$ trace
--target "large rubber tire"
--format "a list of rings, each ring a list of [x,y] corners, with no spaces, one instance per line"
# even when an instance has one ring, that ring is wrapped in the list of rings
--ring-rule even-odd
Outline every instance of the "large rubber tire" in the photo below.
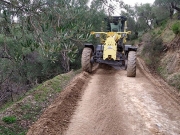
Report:
[[[92,73],[92,65],[91,61],[92,53],[92,49],[87,47],[86,46],[83,50],[82,55],[81,62],[82,68],[82,70],[90,73],[91,71]]]
[[[135,51],[131,51],[128,53],[128,57],[127,70],[127,77],[135,77],[136,75],[136,52]]]

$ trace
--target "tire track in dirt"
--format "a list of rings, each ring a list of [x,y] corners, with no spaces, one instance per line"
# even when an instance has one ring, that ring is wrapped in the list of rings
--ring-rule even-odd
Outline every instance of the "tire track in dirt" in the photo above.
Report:
[[[118,71],[110,69],[98,69],[98,70],[92,77],[80,102],[79,101],[79,106],[76,111],[70,125],[69,126],[69,130],[64,134],[69,135],[106,135],[104,134],[111,135],[113,132],[113,135],[126,134],[130,134],[129,130],[126,129],[128,129],[128,125],[126,125],[126,115],[124,115],[123,110],[123,109],[116,96],[118,91],[117,87],[116,83],[117,84],[115,76],[117,72]]]
[[[99,67],[98,69],[93,71],[93,74],[81,73],[80,78],[71,83],[60,95],[61,95],[45,112],[41,117],[31,128],[28,133],[28,135],[61,135],[59,134],[68,135],[180,135],[180,105],[179,107],[180,99],[174,92],[171,92],[171,88],[166,86],[168,85],[160,82],[162,81],[154,77],[142,67],[141,63],[139,62],[137,70],[137,76],[134,78],[126,77],[127,74],[125,70],[116,70],[110,67],[106,66]]]
[[[163,79],[156,75],[155,77],[155,75],[153,76],[150,72],[148,68],[146,66],[143,60],[139,58],[137,59],[139,68],[141,72],[144,75],[158,88],[156,89],[159,89],[162,94],[160,94],[164,96],[164,98],[175,101],[170,103],[173,103],[170,105],[174,104],[174,107],[176,107],[178,103],[179,107],[180,105],[180,97],[179,99],[180,95],[179,97],[180,92],[179,94],[176,89],[168,85]],[[179,109],[180,109],[180,108],[176,108]]]
[[[125,77],[125,73],[124,72],[118,73],[121,74],[121,84],[120,82],[118,86],[119,88],[119,94],[123,100],[124,98],[123,103],[126,109],[126,114],[128,114],[128,122],[131,123],[131,127],[134,131],[130,134],[133,135],[141,134],[144,135],[176,135],[180,134],[179,123],[180,125],[180,116],[179,111],[178,109],[168,105],[167,103],[167,99],[164,99],[162,94],[160,92],[155,85],[148,80],[138,69],[137,72],[137,76],[134,80],[134,78],[129,78]],[[167,108],[171,108],[172,113],[174,118],[170,118],[169,112],[168,114],[167,112]],[[168,101],[173,103],[176,101],[172,101],[172,99],[168,99],[170,100]],[[167,104],[162,104],[162,102],[164,102]],[[178,104],[176,104],[176,107],[178,107]]]
[[[85,90],[81,100],[75,112],[67,131],[66,130],[65,135],[118,135],[180,135],[180,115],[179,111],[180,107],[178,103],[172,98],[174,95],[168,98],[166,94],[161,92],[163,90],[160,90],[163,84],[161,84],[161,87],[157,86],[138,69],[136,78],[132,78],[126,77],[126,71],[122,70],[118,71],[113,69],[98,69],[88,84]]]

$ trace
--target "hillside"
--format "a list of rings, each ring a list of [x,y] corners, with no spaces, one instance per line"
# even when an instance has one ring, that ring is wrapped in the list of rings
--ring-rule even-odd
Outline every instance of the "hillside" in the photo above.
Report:
[[[28,92],[20,101],[13,103],[10,104],[8,103],[3,106],[0,111],[0,135],[25,135],[30,125],[36,121],[41,115],[44,111],[54,100],[56,98],[59,96],[59,92],[63,90],[63,89],[74,77],[78,72],[71,71],[71,72],[65,74],[61,74],[57,76],[52,79],[45,82],[39,85]]]
[[[111,80],[113,80],[115,75],[117,80],[124,77],[119,78],[118,74],[125,76],[125,71],[114,71],[112,68],[106,67],[102,69],[96,66],[94,70],[92,76],[86,73],[82,73],[72,80],[77,73],[77,72],[72,71],[66,74],[59,75],[54,78],[43,83],[31,90],[18,102],[4,105],[0,112],[0,135],[22,135],[26,134],[31,125],[31,130],[29,130],[28,134],[36,134],[40,133],[45,134],[50,134],[48,133],[56,134],[56,132],[60,133],[64,133],[67,129],[70,123],[74,113],[76,111],[77,105],[80,101],[86,87],[91,84],[92,86],[92,87],[96,87],[97,84],[92,84],[91,83],[91,78],[101,76],[100,78],[108,78]],[[143,35],[139,41],[139,47],[138,51],[139,57],[143,58],[144,61],[148,66],[151,72],[148,70],[141,59],[138,59],[138,63],[139,67],[137,75],[137,81],[139,78],[139,83],[148,83],[145,85],[154,85],[162,92],[157,95],[161,94],[165,97],[170,97],[169,100],[174,104],[178,104],[179,100],[177,96],[174,93],[174,89],[170,87],[158,77],[160,76],[171,85],[180,90],[180,54],[179,37],[174,34],[172,30],[172,26],[177,20],[169,20],[161,26],[154,29]],[[160,100],[158,96],[153,95],[154,98],[153,105],[155,101],[159,104],[165,101]],[[162,132],[163,128],[158,129],[153,127],[154,132]],[[136,85],[133,80],[129,79],[125,82],[130,82]],[[161,105],[168,108],[174,109],[167,105]],[[153,110],[153,106],[150,111],[152,115],[156,115],[152,112]],[[171,133],[176,132],[170,130],[165,132]],[[128,94],[132,95],[123,90],[123,94]],[[99,100],[104,100],[100,99],[95,102],[95,104],[99,104]],[[113,99],[110,95],[107,101]],[[139,102],[132,104],[140,106]],[[127,131],[122,131],[126,134],[130,134]],[[124,86],[124,89],[131,89],[128,87]],[[137,129],[136,133],[140,133],[137,126]],[[103,85],[101,86],[106,85],[102,82],[98,82]],[[116,81],[113,81],[114,88]],[[115,113],[113,117],[118,117]],[[113,130],[110,130],[109,133],[114,132]],[[137,116],[135,114],[131,114],[134,115],[132,118]],[[127,101],[130,107],[130,101]],[[62,90],[66,85],[66,89]],[[59,128],[55,127],[59,124]],[[123,128],[122,124],[119,128]],[[75,132],[72,130],[71,128],[70,132]],[[103,92],[105,87],[103,87],[102,90]],[[154,90],[149,89],[149,92]],[[111,92],[112,96],[116,93],[112,93]],[[105,108],[102,112],[107,110]],[[144,79],[141,78],[145,75]],[[113,106],[110,103],[109,106]],[[152,119],[153,122],[156,119]],[[171,120],[167,120],[171,123]],[[48,129],[44,129],[45,126]],[[145,78],[146,82],[143,81]],[[33,123],[38,120],[35,124]],[[107,86],[107,87],[111,87],[113,86]],[[173,118],[175,115],[173,113]],[[126,77],[123,79],[126,80]],[[105,83],[108,85],[108,82]],[[105,77],[103,77],[104,73]],[[143,93],[143,89],[141,92]],[[94,91],[96,94],[98,93]],[[137,98],[139,98],[137,94]],[[149,105],[147,102],[147,106]],[[123,111],[120,113],[124,113]],[[142,114],[143,116],[146,114]],[[127,126],[126,124],[123,126]]]
[[[171,85],[180,90],[180,36],[173,33],[172,28],[173,24],[180,21],[176,20],[170,20],[166,21],[160,26],[144,34],[141,39],[142,42],[139,43],[139,53],[140,57],[142,57],[146,63],[151,69],[151,71],[153,71],[159,75],[166,81]]]
[[[29,129],[27,135],[73,135],[86,135],[90,134],[95,135],[109,135],[113,134],[124,135],[133,135],[131,134],[139,135],[143,133],[145,135],[178,135],[180,132],[179,126],[180,122],[180,105],[179,107],[180,100],[173,88],[169,86],[161,79],[151,74],[142,60],[138,58],[137,60],[138,64],[137,69],[137,77],[127,77],[127,70],[116,70],[113,68],[106,65],[100,66],[93,70],[93,74],[88,74],[84,72],[80,73],[73,82],[69,84],[65,90],[60,95],[44,112],[41,116]]]
[[[180,135],[180,44],[180,0],[155,0],[151,3],[144,1],[140,1],[133,5],[133,1],[129,4],[122,0],[42,0],[1,0],[0,3],[1,10],[0,15],[0,122],[0,135],[57,135],[61,134],[74,135],[109,135],[113,134],[122,135]],[[112,64],[119,69],[120,64],[124,70],[117,70],[105,64],[97,64],[103,62]],[[117,9],[119,14],[113,17]],[[130,45],[138,46],[138,51],[136,54],[136,47]],[[124,48],[124,44],[129,45]],[[92,74],[88,72],[92,70]]]

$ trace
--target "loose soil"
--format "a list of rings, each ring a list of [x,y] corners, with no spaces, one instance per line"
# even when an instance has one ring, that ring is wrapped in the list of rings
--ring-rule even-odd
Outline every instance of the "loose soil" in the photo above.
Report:
[[[26,135],[61,135],[59,134],[68,135],[180,135],[180,98],[173,88],[167,85],[164,81],[157,77],[152,76],[142,61],[138,59],[137,77],[126,77],[127,74],[125,70],[116,70],[110,67],[104,65],[94,69],[92,75],[84,72],[79,75],[75,79],[60,95],[51,106],[50,105],[41,117],[30,129]]]

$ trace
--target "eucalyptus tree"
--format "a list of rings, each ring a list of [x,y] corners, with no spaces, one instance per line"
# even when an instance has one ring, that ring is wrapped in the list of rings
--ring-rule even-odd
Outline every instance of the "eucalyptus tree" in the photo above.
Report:
[[[174,13],[175,9],[180,15],[180,1],[178,0],[155,0],[154,4],[161,7],[165,8],[167,8],[165,9],[169,11],[169,15],[172,20],[172,17]]]
[[[144,4],[138,5],[135,5],[135,8],[138,16],[138,20],[141,22],[143,23],[141,24],[146,24],[146,26],[150,29],[152,29],[153,22],[155,18],[155,15],[152,9],[152,5],[148,3]]]
[[[155,18],[154,22],[157,26],[158,25],[165,20],[167,20],[169,17],[169,12],[166,8],[157,6],[155,5],[153,5],[153,12],[155,16]]]
[[[75,55],[76,51],[72,53],[71,47],[74,48],[74,43],[81,43],[87,41],[89,34],[88,35],[94,24],[94,28],[98,28],[96,26],[104,14],[103,9],[99,10],[100,5],[92,7],[92,9],[87,6],[88,0],[65,0],[67,1],[61,0],[36,0],[38,1],[32,0],[12,0],[8,2],[4,0],[1,4],[5,7],[2,9],[5,14],[9,13],[9,18],[13,16],[17,17],[18,19],[19,30],[21,34],[16,37],[21,43],[23,47],[29,47],[33,51],[37,49],[45,56],[50,58],[52,60],[56,60],[53,53],[62,53],[62,56],[70,57],[71,58],[62,59],[62,63],[64,64],[63,60],[73,59]],[[67,65],[67,69],[64,70],[69,70],[69,65]],[[7,22],[6,24],[11,25]],[[70,52],[70,54],[67,53]],[[69,62],[64,62],[67,63]]]
[[[152,29],[153,27],[153,22],[155,18],[155,15],[154,14],[152,5],[148,3],[144,4],[136,4],[133,6],[126,4],[122,2],[123,3],[120,3],[121,8],[125,10],[123,10],[122,9],[121,14],[127,16],[128,20],[128,25],[133,32],[134,33],[133,37],[136,38],[138,37],[139,32],[145,31],[149,29]]]
[[[91,40],[90,35],[90,31],[95,30],[100,30],[101,26],[101,23],[105,16],[104,9],[101,4],[101,0],[96,0],[92,2],[91,6],[88,6],[88,0],[1,0],[0,3],[0,49],[0,72],[3,72],[0,77],[0,85],[5,81],[9,80],[9,84],[16,83],[20,83],[30,85],[41,82],[46,79],[55,75],[61,72],[68,72],[71,68],[71,64],[75,63],[80,57],[76,55],[79,54],[79,48],[82,48],[82,44]]]

